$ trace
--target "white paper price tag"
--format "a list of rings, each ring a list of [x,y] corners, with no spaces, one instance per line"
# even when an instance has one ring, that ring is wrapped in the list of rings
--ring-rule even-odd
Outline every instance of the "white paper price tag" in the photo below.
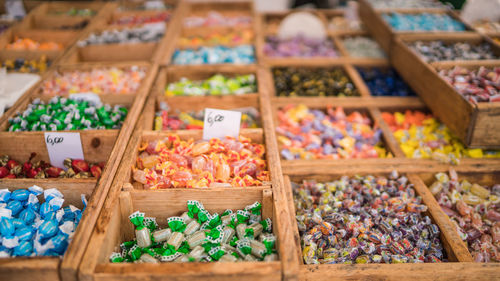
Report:
[[[203,139],[207,140],[213,138],[222,138],[227,136],[238,137],[240,128],[241,118],[241,112],[206,108],[204,118]]]
[[[63,164],[64,159],[68,158],[79,159],[84,159],[83,151],[81,142],[80,133],[54,132],[44,132],[45,141],[50,160],[51,165],[61,168],[66,169]]]

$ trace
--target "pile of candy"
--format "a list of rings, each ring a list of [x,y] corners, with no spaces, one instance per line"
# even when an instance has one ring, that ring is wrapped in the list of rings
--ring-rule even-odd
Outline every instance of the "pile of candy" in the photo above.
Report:
[[[465,25],[446,14],[431,14],[427,13],[411,14],[392,13],[382,14],[383,19],[396,31],[465,31]]]
[[[156,140],[141,144],[139,157],[137,159],[137,167],[133,167],[133,177],[135,181],[143,184],[145,188],[155,189],[172,188],[195,188],[218,187],[239,187],[260,186],[269,180],[269,174],[266,170],[265,148],[262,144],[252,143],[250,139],[241,136],[237,139],[229,137],[222,139],[199,140],[195,142],[193,139],[181,140],[178,135],[171,135],[161,140]]]
[[[307,68],[274,68],[273,73],[274,81],[276,89],[276,94],[279,96],[340,96],[359,96],[359,92],[354,86],[351,80],[341,68],[317,68],[313,69]]]
[[[339,57],[333,42],[331,39],[323,40],[313,39],[300,35],[298,36],[284,40],[280,39],[276,36],[267,36],[264,51],[265,55],[272,57]]]
[[[234,47],[219,46],[209,47],[202,47],[195,49],[176,50],[173,56],[172,61],[173,64],[184,65],[217,64],[254,64],[256,61],[253,45],[241,45]]]
[[[72,8],[66,11],[55,11],[51,13],[59,15],[78,16],[87,17],[94,16],[96,13],[96,11],[86,8],[82,9]]]
[[[436,180],[429,188],[443,210],[451,219],[454,224],[459,235],[467,243],[468,248],[476,262],[500,262],[500,184],[496,184],[490,187],[470,182],[466,180],[459,181],[457,173],[453,170],[450,170],[449,176],[445,173],[439,173],[435,175]]]
[[[500,58],[493,53],[489,44],[485,43],[474,45],[467,43],[445,43],[441,41],[416,41],[408,46],[418,53],[428,62],[451,60],[488,60],[497,59]]]
[[[106,68],[94,68],[89,71],[74,70],[74,71],[57,72],[51,77],[42,82],[41,90],[43,94],[50,95],[66,95],[74,93],[79,93],[90,92],[98,94],[131,94],[136,93],[143,79],[146,75],[146,69],[142,67],[132,66],[133,67],[118,68],[114,67]]]
[[[68,158],[64,160],[64,165],[67,170],[52,166],[44,161],[35,161],[36,153],[32,153],[29,159],[22,164],[6,155],[0,156],[0,178],[11,178],[9,179],[20,178],[86,178],[93,177],[100,178],[103,169],[104,169],[105,164],[104,162],[93,164],[81,159],[74,159]]]
[[[117,29],[110,30],[106,30],[100,33],[93,33],[88,36],[85,40],[81,40],[76,44],[80,47],[83,47],[91,45],[116,44],[128,44],[139,43],[156,42],[160,40],[165,33],[166,28],[164,24],[149,24],[140,27],[134,28],[117,30]]]
[[[216,11],[210,11],[204,16],[192,16],[184,18],[184,26],[189,28],[202,27],[235,27],[235,28],[243,26],[249,26],[252,22],[252,17],[244,15],[240,16],[227,16],[220,13]]]
[[[83,209],[81,210],[72,205],[62,207],[64,203],[64,197],[62,193],[55,188],[47,189],[34,185],[26,189],[18,189],[11,192],[7,189],[0,190],[0,212],[2,216],[0,219],[0,257],[4,258],[20,256],[28,257],[37,256],[63,256],[75,232],[87,203],[85,198],[82,194]],[[38,197],[43,194],[44,202],[40,203],[42,199]]]
[[[391,68],[387,69],[375,68],[358,68],[358,71],[366,84],[370,90],[371,94],[374,96],[415,96],[415,94],[410,88],[402,79],[395,70]]]
[[[372,121],[366,115],[356,111],[346,115],[342,107],[333,108],[328,106],[326,112],[320,110],[310,109],[303,105],[290,105],[278,110],[279,125],[277,131],[279,135],[278,140],[282,148],[281,155],[285,160],[304,159],[339,159],[389,157],[390,155],[383,147],[381,141],[382,130],[371,126]]]
[[[199,47],[205,45],[229,45],[231,46],[245,44],[252,44],[254,36],[253,30],[249,29],[244,29],[240,30],[230,31],[222,33],[218,32],[212,32],[205,35],[184,37],[180,37],[179,46],[185,48],[194,48]]]
[[[33,101],[24,112],[21,112],[8,119],[10,125],[8,131],[14,132],[23,131],[48,131],[71,130],[120,129],[127,115],[128,111],[125,107],[118,105],[112,106],[105,104],[82,100],[63,98],[65,97],[53,97],[47,104],[38,98]]]
[[[328,26],[329,29],[333,31],[361,31],[363,28],[361,21],[348,19],[346,17],[342,16],[335,16],[330,19]]]
[[[176,110],[173,114],[166,103],[161,103],[160,106],[161,110],[156,113],[154,126],[154,130],[199,130],[203,129],[204,121],[204,110],[185,112],[181,112]],[[246,107],[239,109],[232,109],[230,110],[242,112],[240,128],[258,128],[260,125],[260,116],[258,110],[253,107]]]
[[[12,43],[7,44],[5,48],[8,50],[34,50],[53,51],[57,51],[65,49],[63,48],[65,47],[61,44],[56,42],[51,41],[45,42],[40,42],[27,38],[20,38],[16,37]]]
[[[479,158],[487,157],[488,158],[500,158],[500,151],[484,151],[480,149],[467,149],[459,139],[444,125],[430,115],[424,113],[419,111],[413,111],[407,110],[404,114],[400,112],[391,113],[387,112],[382,113],[383,120],[388,124],[392,131],[406,157],[411,158],[431,158],[442,162],[449,163],[458,164],[460,158],[464,157]]]
[[[261,203],[257,202],[235,212],[229,209],[220,214],[216,213],[210,214],[204,207],[202,203],[190,199],[187,203],[187,211],[180,216],[167,218],[168,228],[160,229],[154,217],[144,217],[144,213],[137,211],[129,216],[130,221],[135,227],[135,240],[125,242],[120,245],[121,252],[111,254],[110,261],[114,263],[125,262],[155,263],[162,262],[204,262],[273,261],[277,260],[275,245],[276,238],[272,233],[272,220],[268,218],[262,221],[261,208]]]
[[[386,57],[384,52],[377,43],[372,38],[358,36],[358,37],[345,38],[342,42],[345,48],[351,57],[357,57],[378,58],[384,58]]]
[[[42,56],[37,60],[26,60],[23,58],[18,58],[14,60],[6,60],[2,62],[1,66],[6,68],[8,72],[34,73],[41,73],[45,72],[48,67],[50,66],[51,62],[50,60],[47,60],[46,56]]]
[[[313,181],[304,181],[301,185],[293,183],[293,190],[297,222],[301,238],[304,264],[339,264],[400,263],[440,262],[445,260],[442,243],[439,238],[440,231],[437,225],[433,224],[430,218],[422,214],[427,210],[420,197],[415,195],[413,187],[404,176],[399,177],[394,171],[388,178],[371,176],[355,176],[350,178],[345,176],[338,180],[324,183],[320,183]]]
[[[474,104],[478,102],[500,102],[500,67],[491,68],[481,67],[479,69],[471,70],[458,66],[452,69],[439,71],[439,74],[456,89],[459,94]]]
[[[171,16],[171,12],[161,12],[151,15],[128,15],[119,17],[110,22],[110,25],[138,25],[154,23],[164,23],[169,21]]]
[[[433,0],[367,0],[373,7],[377,9],[396,8],[404,8],[408,9],[413,8],[443,8],[445,7],[441,2]]]
[[[220,95],[229,95],[234,94],[238,95],[250,93],[256,93],[257,91],[256,79],[254,74],[240,75],[232,77],[228,77],[221,74],[217,74],[205,80],[196,81],[192,81],[187,78],[181,78],[178,82],[174,82],[167,85],[165,92],[165,96],[197,96]]]
[[[475,28],[480,32],[486,33],[487,32],[492,32],[499,33],[500,31],[500,22],[494,22],[486,20],[481,20],[474,23],[473,26]]]

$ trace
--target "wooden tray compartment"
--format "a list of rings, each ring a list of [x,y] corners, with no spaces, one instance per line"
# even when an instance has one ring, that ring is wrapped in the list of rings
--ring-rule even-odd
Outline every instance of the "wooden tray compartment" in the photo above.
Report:
[[[295,216],[295,209],[290,181],[301,183],[303,179],[315,179],[321,182],[337,179],[344,175],[373,175],[377,176],[382,175],[387,176],[390,170],[386,168],[387,172],[377,173],[373,173],[369,172],[369,167],[359,167],[346,173],[336,172],[335,170],[325,169],[315,174],[304,176],[285,176],[285,185],[289,207],[291,211],[290,218],[294,227],[294,233],[295,241],[291,245],[295,245],[298,259],[297,261],[300,265],[299,280],[345,280],[345,278],[356,279],[367,279],[375,277],[390,280],[397,280],[401,278],[416,280],[420,280],[428,278],[429,274],[440,274],[444,271],[448,272],[446,276],[442,276],[444,279],[461,277],[465,274],[472,277],[474,274],[460,270],[473,265],[470,255],[458,236],[446,215],[441,210],[437,203],[418,176],[411,174],[405,174],[413,185],[417,195],[422,196],[423,202],[429,209],[423,215],[428,215],[434,223],[438,225],[441,231],[440,235],[443,246],[448,258],[449,263],[403,264],[355,264],[351,265],[335,264],[303,265],[300,237],[296,223]],[[494,268],[490,266],[485,267],[481,267],[481,277],[487,279],[495,274]]]
[[[67,251],[65,255],[61,257],[27,257],[5,258],[0,259],[0,274],[5,280],[20,281],[37,279],[38,280],[61,280],[59,273],[60,263],[65,260],[72,258],[71,253]],[[82,210],[83,205],[80,195],[84,194],[90,204],[91,196],[94,190],[95,182],[82,179],[74,179],[71,181],[54,181],[29,179],[14,182],[2,180],[0,182],[0,188],[7,188],[12,191],[19,189],[25,189],[35,184],[40,186],[45,189],[56,188],[63,193],[65,201],[64,206],[71,204]],[[77,228],[74,235],[79,235],[91,226],[83,224],[81,220]],[[90,211],[86,209],[84,214]],[[43,200],[43,196],[40,198]]]
[[[117,24],[112,22],[119,20],[123,18],[135,16],[138,17],[147,17],[154,16],[160,14],[165,13],[169,14],[169,20],[164,23],[168,23],[172,18],[174,10],[172,9],[165,10],[134,10],[120,11],[116,11],[110,14],[106,22],[109,27],[117,28],[126,27],[134,27],[141,26],[141,24]]]
[[[139,137],[130,141],[129,145],[133,147],[133,151],[129,152],[131,157],[122,160],[122,163],[126,163],[127,167],[136,167],[136,161],[139,154],[138,149],[143,142],[149,142],[155,140],[161,140],[170,135],[175,134],[179,136],[181,140],[186,140],[191,139],[198,140],[202,139],[203,134],[202,130],[179,130],[175,131],[144,131],[139,133]],[[264,137],[264,133],[262,129],[241,129],[239,134],[245,137],[250,138],[253,143],[265,144]],[[134,188],[135,189],[140,190],[144,189],[142,184],[133,180],[132,175],[130,171],[123,177],[126,178],[126,182],[131,182]],[[265,158],[267,163],[267,170],[270,171],[269,164],[269,152],[266,152]],[[268,186],[271,184],[266,182],[263,186]],[[215,188],[207,188],[211,190]],[[252,187],[244,187],[247,188],[254,188]]]
[[[446,9],[433,8],[425,9],[380,9],[374,10],[370,4],[363,0],[359,0],[359,16],[367,30],[371,33],[386,53],[390,54],[392,50],[392,46],[395,36],[410,34],[437,34],[447,36],[458,36],[466,34],[473,34],[474,29],[466,23],[453,11]],[[391,13],[394,12],[408,14],[428,13],[441,14],[446,14],[465,25],[466,31],[459,32],[453,31],[449,32],[445,31],[394,31],[390,25],[383,19],[382,14],[387,13]]]
[[[146,278],[173,280],[185,280],[199,278],[206,280],[218,280],[228,278],[237,278],[243,280],[277,280],[281,278],[281,265],[280,261],[251,263],[241,262],[228,264],[210,263],[173,263],[151,264],[113,264],[109,262],[109,256],[120,243],[134,237],[133,230],[127,216],[138,209],[148,216],[156,217],[161,227],[165,227],[166,217],[178,215],[187,210],[186,205],[187,200],[197,200],[203,203],[207,210],[211,212],[221,212],[228,208],[233,209],[238,209],[259,200],[263,206],[263,217],[271,217],[275,223],[273,227],[274,232],[280,231],[276,226],[275,213],[277,212],[274,205],[271,190],[266,188],[254,189],[180,190],[171,189],[153,192],[149,191],[123,191],[118,198],[114,198],[113,202],[108,209],[103,209],[105,216],[100,219],[97,230],[93,235],[89,249],[81,266],[87,266],[86,259],[90,254],[96,259],[91,267],[92,272],[88,275],[85,273],[80,275],[82,280],[106,280],[112,279],[142,280]],[[277,249],[282,246],[277,240]],[[108,197],[108,201],[113,199]]]
[[[30,59],[37,59],[44,55],[50,60],[54,61],[60,57],[64,52],[64,48],[67,48],[73,41],[76,37],[77,33],[73,31],[59,31],[47,30],[41,31],[16,29],[12,28],[3,33],[0,39],[0,49],[2,50],[0,53],[0,60],[19,58]],[[41,42],[46,42],[51,41],[59,43],[63,45],[63,50],[7,50],[6,46],[14,41],[16,37],[21,38],[29,38]]]
[[[411,37],[398,39],[394,45],[391,60],[394,66],[401,75],[422,99],[437,117],[443,121],[467,146],[474,148],[485,148],[489,149],[500,148],[499,134],[497,134],[500,122],[500,106],[493,103],[481,103],[477,105],[473,105],[455,91],[452,86],[442,79],[434,67],[428,64],[415,52],[406,45],[409,42],[419,40],[432,41],[432,38]],[[434,63],[434,65],[448,66],[457,65],[463,66],[498,65],[499,60],[489,61],[481,60],[483,61],[464,61],[442,62]],[[443,40],[446,42],[459,42],[464,41],[472,44],[476,44],[483,41],[482,37],[468,40],[457,38]],[[492,49],[496,54],[500,55],[500,46],[492,45]],[[406,67],[409,65],[413,67]]]
[[[338,66],[328,67],[324,66],[316,67],[312,65],[302,66],[291,66],[285,68],[300,68],[304,69],[304,68],[313,70],[318,69],[341,69],[345,75],[349,78],[354,86],[354,88],[358,90],[360,96],[338,97],[330,96],[326,97],[314,96],[298,96],[292,98],[309,99],[322,99],[326,98],[331,99],[335,98],[346,99],[358,99],[362,97],[369,97],[371,96],[367,87],[364,83],[360,75],[352,65],[348,64],[344,64]],[[276,86],[275,86],[273,70],[277,68],[282,68],[282,66],[277,67],[273,67],[271,70],[272,88],[268,90],[273,98],[285,101],[292,97],[284,96],[278,96],[276,92]]]
[[[458,181],[467,180],[472,184],[476,183],[485,186],[491,187],[496,184],[500,183],[500,172],[492,173],[482,173],[462,172],[458,172]],[[434,177],[436,173],[421,173],[417,174],[422,181],[429,190],[431,185],[436,181],[435,177]],[[492,262],[495,266],[497,270],[500,270],[500,264]],[[467,248],[466,243],[461,240],[459,241],[464,244],[463,247]],[[448,219],[450,217],[446,216]],[[472,257],[469,250],[469,253],[471,256]]]
[[[78,9],[90,9],[95,12],[95,16],[105,4],[101,2],[75,1],[70,1],[62,2],[56,1],[58,2],[50,2],[41,4],[37,9],[37,12],[42,14],[55,15],[62,17],[70,17],[91,18],[94,16],[72,16],[63,14],[73,8]]]

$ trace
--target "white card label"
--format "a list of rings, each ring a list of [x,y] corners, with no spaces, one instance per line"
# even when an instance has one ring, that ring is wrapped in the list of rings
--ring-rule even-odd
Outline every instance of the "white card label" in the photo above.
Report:
[[[54,132],[44,132],[45,141],[50,160],[51,165],[61,168],[66,169],[63,164],[64,159],[68,158],[79,159],[84,159],[83,151],[81,142],[80,133]]]
[[[206,108],[204,118],[203,139],[207,140],[213,138],[223,138],[227,136],[238,137],[240,128],[241,118],[241,112],[215,109],[210,108]]]

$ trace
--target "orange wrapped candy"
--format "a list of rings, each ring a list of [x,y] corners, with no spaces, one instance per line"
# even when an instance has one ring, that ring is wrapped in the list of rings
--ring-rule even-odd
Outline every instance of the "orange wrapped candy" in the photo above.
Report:
[[[9,50],[33,50],[56,51],[61,50],[64,48],[62,44],[55,42],[50,41],[46,42],[40,42],[27,38],[20,38],[16,37],[13,43],[7,44],[6,49]]]

